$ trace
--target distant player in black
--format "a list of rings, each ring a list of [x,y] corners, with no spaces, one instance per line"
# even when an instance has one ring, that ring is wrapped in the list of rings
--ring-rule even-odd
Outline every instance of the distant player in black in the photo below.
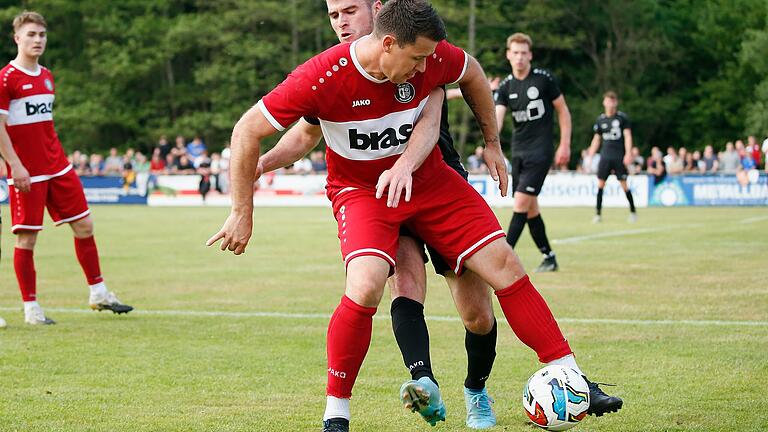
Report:
[[[597,174],[598,178],[598,188],[596,208],[596,214],[592,222],[598,223],[602,220],[601,216],[603,193],[607,178],[612,174],[616,176],[620,183],[629,203],[630,213],[629,222],[633,223],[637,220],[637,216],[632,194],[626,182],[628,173],[626,166],[632,163],[631,149],[633,145],[630,121],[626,114],[617,110],[618,104],[618,98],[616,92],[609,91],[604,94],[603,103],[605,112],[599,116],[593,127],[594,135],[589,150],[589,155],[593,157],[602,144]]]
[[[527,222],[534,243],[544,255],[544,260],[535,271],[540,272],[558,270],[558,265],[548,240],[544,223],[541,217],[537,198],[554,158],[558,165],[567,163],[570,158],[571,130],[571,116],[563,95],[551,73],[543,69],[531,69],[532,49],[532,40],[527,34],[515,33],[507,39],[507,57],[514,72],[502,81],[495,96],[497,123],[501,132],[505,113],[510,109],[514,123],[514,135],[512,143],[511,171],[514,194],[514,212],[507,235],[507,242],[514,248]],[[557,111],[560,130],[560,143],[556,153],[553,144],[553,111]]]

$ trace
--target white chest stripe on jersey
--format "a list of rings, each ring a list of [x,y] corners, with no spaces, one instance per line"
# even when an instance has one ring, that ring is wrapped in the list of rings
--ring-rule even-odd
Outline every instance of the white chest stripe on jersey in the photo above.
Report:
[[[53,94],[38,94],[10,101],[8,112],[8,119],[7,124],[11,126],[29,124],[53,120],[53,105],[55,97]]]
[[[334,122],[320,119],[320,123],[327,145],[338,155],[350,160],[376,160],[400,154],[404,152],[417,118],[421,113],[429,98],[425,97],[416,108],[414,108],[389,114],[380,118],[345,122]]]

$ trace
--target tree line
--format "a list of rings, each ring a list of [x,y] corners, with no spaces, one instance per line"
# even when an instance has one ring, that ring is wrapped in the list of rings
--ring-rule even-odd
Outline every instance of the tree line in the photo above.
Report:
[[[0,3],[0,20],[7,36],[0,48],[7,61],[15,57],[11,20],[23,9],[37,10],[46,17],[49,27],[48,48],[41,62],[53,71],[57,84],[56,119],[58,133],[67,150],[103,151],[113,146],[151,149],[160,134],[202,135],[211,148],[223,147],[237,118],[297,65],[337,42],[329,25],[323,0],[87,0],[31,0]],[[610,89],[619,92],[622,110],[631,115],[636,142],[646,154],[651,146],[684,146],[699,150],[709,143],[721,148],[725,141],[751,134],[766,137],[768,127],[768,4],[763,0],[436,0],[432,1],[447,24],[449,40],[473,53],[492,77],[511,73],[504,46],[507,35],[521,30],[534,38],[534,66],[551,70],[558,78],[573,116],[573,165],[579,150],[588,146],[594,120],[601,111],[602,92]],[[462,101],[450,102],[452,127],[461,152],[467,155],[482,139]],[[507,143],[512,135],[508,121],[501,138]]]

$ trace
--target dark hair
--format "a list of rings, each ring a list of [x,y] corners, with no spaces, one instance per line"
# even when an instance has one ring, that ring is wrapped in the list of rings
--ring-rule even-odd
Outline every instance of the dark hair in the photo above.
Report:
[[[380,39],[387,34],[394,36],[400,47],[415,43],[418,37],[425,37],[436,42],[446,39],[446,30],[443,21],[428,1],[424,0],[389,0],[384,5],[376,17],[374,24],[374,35]]]
[[[604,93],[603,97],[613,99],[618,101],[618,96],[616,92],[611,90],[609,90]]]

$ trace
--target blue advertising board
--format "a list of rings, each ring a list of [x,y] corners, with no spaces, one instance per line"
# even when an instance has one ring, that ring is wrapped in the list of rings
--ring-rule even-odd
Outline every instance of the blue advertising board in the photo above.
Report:
[[[727,175],[695,175],[669,176],[658,184],[654,184],[653,176],[649,176],[649,206],[768,206],[768,178],[765,174],[759,175],[755,174],[741,177],[741,183],[735,174]]]
[[[133,183],[126,189],[123,185],[123,179],[120,177],[79,177],[83,185],[86,198],[89,204],[134,204],[147,205],[147,197],[146,178],[139,179]],[[8,186],[5,179],[0,179],[0,203],[8,203]]]

